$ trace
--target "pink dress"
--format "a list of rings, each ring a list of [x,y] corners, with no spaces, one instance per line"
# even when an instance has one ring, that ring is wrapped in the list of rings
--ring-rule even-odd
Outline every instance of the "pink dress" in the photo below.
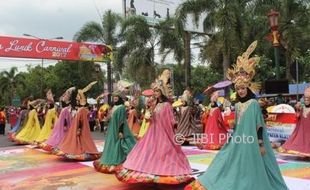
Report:
[[[303,108],[302,112],[301,113],[295,129],[287,141],[283,144],[282,148],[280,148],[280,152],[299,155],[300,156],[305,156],[310,157],[310,108]]]
[[[119,180],[128,183],[153,183],[176,184],[183,183],[192,180],[192,171],[188,161],[185,155],[182,151],[181,146],[175,142],[173,127],[175,123],[171,104],[167,102],[157,104],[153,113],[150,127],[145,135],[135,146],[129,154],[126,161],[124,163],[122,168],[117,171],[116,175]]]

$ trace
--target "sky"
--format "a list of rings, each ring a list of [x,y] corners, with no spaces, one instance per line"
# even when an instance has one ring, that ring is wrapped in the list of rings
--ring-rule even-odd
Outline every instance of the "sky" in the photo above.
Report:
[[[0,5],[1,9],[0,14],[0,36],[13,36],[20,37],[24,34],[30,34],[39,38],[49,39],[61,36],[66,41],[71,41],[75,33],[80,30],[85,23],[92,21],[101,22],[101,15],[110,8],[114,12],[123,13],[123,0],[1,0]],[[145,6],[145,12],[148,12],[150,17],[154,15],[153,9],[156,9],[158,13],[164,17],[167,13],[168,8],[170,8],[170,15],[175,11],[168,6],[176,6],[181,0],[156,0],[160,4],[150,4],[150,1],[155,1],[153,0],[135,0],[135,7],[137,11],[137,14],[141,14]],[[0,57],[0,72],[9,69],[13,66],[17,66],[19,71],[26,70],[27,64],[34,66],[37,65],[41,65],[41,60],[34,59],[12,58]],[[56,61],[50,60],[44,60],[44,66],[48,66],[56,63]],[[131,0],[127,0],[128,7]]]

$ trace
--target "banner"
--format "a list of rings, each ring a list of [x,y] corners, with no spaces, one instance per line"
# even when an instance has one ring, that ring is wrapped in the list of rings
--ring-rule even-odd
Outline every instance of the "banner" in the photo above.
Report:
[[[79,60],[88,61],[96,61],[100,62],[106,59],[111,59],[112,52],[111,48],[105,45],[98,44],[84,43],[70,42],[53,40],[43,39],[22,38],[16,37],[12,37],[0,36],[0,57],[5,57],[28,58],[46,59],[65,60],[71,60],[75,61]]]
[[[271,141],[282,141],[287,140],[292,133],[295,128],[297,120],[295,113],[269,113],[269,121],[266,122],[267,131]]]

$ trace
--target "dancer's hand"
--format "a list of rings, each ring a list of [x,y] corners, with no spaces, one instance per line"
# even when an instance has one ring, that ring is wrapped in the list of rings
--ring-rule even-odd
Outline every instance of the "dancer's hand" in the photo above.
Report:
[[[260,152],[263,157],[266,153],[266,150],[264,146],[261,146],[260,148]]]
[[[122,132],[119,132],[119,136],[118,134],[119,138],[123,139],[121,138],[124,138],[124,136]]]

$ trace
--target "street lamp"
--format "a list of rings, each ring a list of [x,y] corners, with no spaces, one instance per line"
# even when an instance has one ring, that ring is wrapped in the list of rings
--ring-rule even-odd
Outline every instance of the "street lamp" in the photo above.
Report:
[[[49,40],[58,39],[62,39],[64,38],[60,36],[52,38],[47,39],[43,38],[40,38],[36,36],[30,34],[24,33],[23,36],[31,37],[35,38],[39,40]],[[42,71],[42,76],[41,76],[42,78],[40,83],[41,87],[40,86],[41,90],[41,97],[43,97],[43,81],[42,83],[43,79],[42,81],[43,77],[43,73]],[[43,71],[44,60],[42,57],[41,62],[41,67]]]
[[[275,63],[276,67],[276,79],[278,80],[280,79],[280,75],[279,58],[279,44],[280,46],[279,39],[278,24],[278,20],[279,12],[278,12],[274,10],[272,8],[268,14],[269,23],[272,33],[273,41],[272,39],[272,44],[274,48]]]

